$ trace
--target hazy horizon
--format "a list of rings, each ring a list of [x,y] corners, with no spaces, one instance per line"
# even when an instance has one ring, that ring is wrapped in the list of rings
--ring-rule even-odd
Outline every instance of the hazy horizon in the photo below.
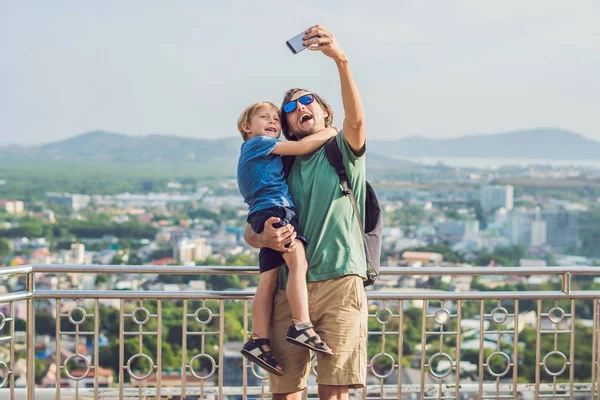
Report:
[[[305,87],[321,94],[335,107],[335,124],[341,125],[343,114],[336,69],[332,61],[319,53],[306,51],[293,56],[283,42],[316,22],[333,31],[348,56],[364,103],[369,138],[384,140],[418,136],[433,138],[451,138],[550,127],[572,131],[591,139],[600,140],[600,125],[595,110],[600,102],[600,25],[596,23],[600,3],[592,1],[569,3],[554,1],[483,3],[472,1],[444,4],[428,1],[391,1],[372,3],[332,1],[328,3],[308,1],[298,5],[266,0],[235,4],[213,3],[210,8],[189,0],[174,4],[151,1],[76,3],[61,1],[35,4],[0,2],[0,41],[4,62],[0,64],[0,144],[38,145],[61,140],[98,129],[131,135],[162,134],[201,138],[231,137],[237,135],[235,124],[240,111],[251,102],[264,99],[279,103],[283,92],[291,87]]]
[[[158,132],[154,132],[143,134],[131,134],[124,132],[109,131],[101,128],[96,128],[70,136],[46,142],[36,143],[28,143],[22,144],[16,143],[2,144],[0,141],[0,147],[22,146],[23,147],[35,147],[69,140],[81,136],[93,133],[101,132],[105,134],[111,134],[122,135],[141,138],[151,136],[161,136],[207,140],[232,139],[239,139],[241,144],[242,139],[238,133],[234,133],[230,135],[225,135],[221,137],[202,137],[179,135],[175,133],[167,134]],[[460,139],[469,137],[502,135],[535,131],[542,131],[547,130],[558,131],[562,131],[566,133],[573,133],[581,136],[585,139],[599,141],[593,138],[587,138],[579,133],[568,129],[548,127],[537,127],[539,128],[520,129],[503,132],[490,132],[475,134],[454,136],[450,137],[429,137],[421,135],[413,135],[412,138],[416,137],[433,140],[447,140]],[[388,137],[382,138],[374,137],[370,140],[385,141],[391,141],[405,139],[410,139],[411,136],[403,137]],[[283,135],[280,139],[284,140]]]

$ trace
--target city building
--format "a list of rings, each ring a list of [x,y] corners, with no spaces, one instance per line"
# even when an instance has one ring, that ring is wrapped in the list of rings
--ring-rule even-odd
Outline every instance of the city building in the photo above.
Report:
[[[54,211],[49,209],[45,209],[43,213],[45,219],[52,223],[56,223],[56,219]]]
[[[542,268],[547,266],[547,264],[545,260],[535,259],[520,259],[519,262],[520,267],[526,267],[524,268],[535,267]]]
[[[514,189],[512,185],[489,185],[483,187],[480,192],[480,203],[483,210],[487,212],[502,207],[508,210],[513,209],[514,201]]]
[[[21,201],[16,200],[12,200],[0,199],[0,210],[4,211],[9,214],[18,214],[24,212],[24,203]]]
[[[539,220],[535,220],[531,222],[531,246],[537,247],[545,245],[547,240],[547,225],[545,221]]]
[[[47,201],[51,202],[58,205],[64,205],[71,208],[75,211],[77,211],[86,207],[87,207],[90,202],[91,198],[89,195],[78,194],[60,193],[46,193],[45,197]]]
[[[206,239],[202,238],[191,239],[187,238],[181,238],[173,248],[173,257],[182,262],[194,262],[206,259],[212,255],[212,247],[206,243]]]
[[[464,237],[466,230],[466,226],[464,221],[452,219],[448,219],[438,224],[436,233],[438,237],[444,241],[457,242]]]
[[[443,257],[440,253],[427,252],[405,251],[402,255],[403,261],[407,263],[411,263],[420,262],[424,265],[432,265],[436,266],[441,264]]]
[[[479,221],[476,219],[469,219],[465,221],[464,220],[465,226],[465,235],[476,235],[479,233],[480,225]]]
[[[71,251],[72,255],[73,263],[76,264],[80,265],[85,264],[86,259],[85,254],[85,245],[82,243],[75,243],[71,244]]]
[[[543,214],[543,219],[547,227],[547,241],[550,246],[561,249],[566,249],[579,246],[579,231],[580,227],[579,220],[579,212],[576,210],[571,210],[561,205],[548,210],[545,210]]]
[[[532,245],[532,224],[536,219],[536,214],[525,208],[522,208],[513,210],[510,220],[510,233],[512,244],[521,244],[527,246]],[[539,232],[536,232],[537,236],[535,240],[539,240]]]

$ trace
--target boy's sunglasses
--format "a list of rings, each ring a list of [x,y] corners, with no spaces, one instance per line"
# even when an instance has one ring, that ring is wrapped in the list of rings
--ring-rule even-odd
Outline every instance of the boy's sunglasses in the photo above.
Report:
[[[294,111],[295,110],[297,106],[297,102],[299,102],[303,105],[307,105],[312,103],[314,100],[314,96],[311,94],[307,94],[302,96],[295,100],[291,101],[287,103],[283,106],[283,110],[285,113],[289,113]]]

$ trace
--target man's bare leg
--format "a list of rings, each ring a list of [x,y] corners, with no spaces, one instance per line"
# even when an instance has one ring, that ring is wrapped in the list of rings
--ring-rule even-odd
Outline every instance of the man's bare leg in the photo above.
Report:
[[[299,391],[299,392],[283,394],[273,394],[272,397],[273,400],[302,400],[302,395],[304,391]]]
[[[278,272],[278,268],[276,268],[271,270],[261,273],[259,283],[252,305],[252,331],[255,336],[261,338],[269,338],[269,328],[273,306],[273,297],[277,286]]]
[[[319,400],[348,400],[348,390],[349,390],[348,386],[341,386],[327,385],[319,384],[318,387]]]

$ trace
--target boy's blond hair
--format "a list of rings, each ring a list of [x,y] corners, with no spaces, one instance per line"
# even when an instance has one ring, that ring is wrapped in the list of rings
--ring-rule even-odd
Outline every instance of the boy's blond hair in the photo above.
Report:
[[[246,141],[248,137],[248,133],[244,132],[243,125],[246,124],[250,124],[252,117],[256,114],[257,110],[264,106],[268,106],[275,110],[279,114],[280,112],[279,107],[273,103],[266,101],[261,101],[246,107],[238,119],[237,126],[240,133],[244,141]]]

